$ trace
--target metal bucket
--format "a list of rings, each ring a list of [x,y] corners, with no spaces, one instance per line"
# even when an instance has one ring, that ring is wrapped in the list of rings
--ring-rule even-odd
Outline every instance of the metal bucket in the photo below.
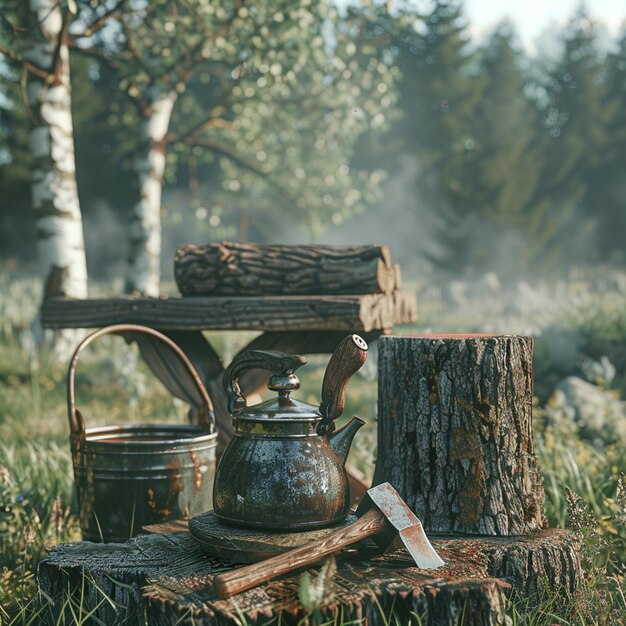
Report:
[[[83,539],[94,541],[124,541],[142,531],[142,526],[192,516],[211,509],[217,438],[211,402],[199,376],[186,356],[172,340],[151,328],[134,325],[114,325],[98,330],[83,340],[76,349],[70,363],[67,388],[72,455]],[[160,345],[156,349],[165,355],[164,366],[186,380],[177,381],[186,392],[185,396],[197,410],[198,425],[128,425],[85,428],[84,419],[75,405],[75,372],[80,353],[91,342],[105,333],[139,337],[144,341],[150,340],[154,351],[155,338]],[[173,358],[179,361],[171,368]]]

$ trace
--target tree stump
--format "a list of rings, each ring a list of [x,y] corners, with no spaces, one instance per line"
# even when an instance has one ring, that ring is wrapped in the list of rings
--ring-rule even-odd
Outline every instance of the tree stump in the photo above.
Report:
[[[378,457],[373,484],[390,481],[420,518],[427,532],[493,535],[520,535],[539,530],[547,525],[542,511],[544,495],[534,451],[532,431],[532,338],[513,336],[433,336],[381,337],[379,344]]]
[[[189,534],[183,531],[139,536],[123,544],[75,543],[54,547],[38,568],[38,580],[43,600],[41,623],[58,624],[93,611],[94,622],[111,626],[136,622],[167,625],[183,623],[211,626],[236,623],[263,624],[272,619],[287,626],[300,623],[308,616],[312,623],[321,623],[342,615],[344,621],[361,620],[371,626],[393,623],[429,626],[499,626],[506,623],[503,591],[511,587],[527,598],[546,589],[543,578],[535,576],[540,570],[553,588],[564,596],[573,591],[581,567],[568,530],[547,530],[525,537],[464,537],[433,539],[433,545],[446,562],[445,567],[435,570],[417,569],[406,552],[338,559],[336,574],[328,584],[316,615],[312,617],[299,600],[300,573],[266,583],[228,600],[219,600],[213,589],[213,577],[235,565],[204,554]]]

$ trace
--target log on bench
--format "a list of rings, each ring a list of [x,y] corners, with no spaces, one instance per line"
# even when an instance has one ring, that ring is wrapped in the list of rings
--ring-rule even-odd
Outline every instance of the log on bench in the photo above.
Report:
[[[308,245],[269,245],[223,241],[206,245],[187,244],[177,249],[174,265],[175,278],[180,291],[184,296],[203,295],[228,295],[239,296],[262,295],[322,295],[378,293],[391,293],[401,286],[400,268],[391,264],[389,248],[379,245],[350,246]]]

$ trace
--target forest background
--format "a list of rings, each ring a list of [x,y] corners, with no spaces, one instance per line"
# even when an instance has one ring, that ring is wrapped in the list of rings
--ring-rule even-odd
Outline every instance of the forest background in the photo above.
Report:
[[[171,277],[173,252],[177,244],[222,239],[282,242],[350,242],[383,241],[391,246],[409,278],[443,272],[449,277],[475,277],[494,270],[503,280],[533,275],[565,275],[569,268],[591,263],[624,264],[626,129],[626,34],[622,32],[609,43],[582,7],[574,13],[548,54],[529,56],[518,42],[513,24],[504,21],[483,41],[471,40],[461,4],[437,2],[424,15],[408,5],[349,6],[300,31],[305,44],[322,33],[321,52],[338,42],[353,55],[347,60],[335,51],[335,63],[353,63],[341,71],[352,101],[362,108],[365,120],[348,136],[335,133],[337,145],[325,143],[324,119],[316,119],[308,127],[322,142],[293,153],[294,139],[269,128],[271,120],[284,129],[296,120],[314,119],[315,111],[287,107],[244,111],[214,64],[197,62],[172,83],[178,97],[168,129],[161,216],[164,243],[161,263],[165,278]],[[83,218],[89,274],[95,279],[121,277],[129,250],[133,208],[141,197],[137,160],[148,157],[139,128],[146,117],[146,94],[162,67],[137,58],[170,59],[205,33],[167,16],[167,2],[151,16],[152,40],[116,32],[114,13],[106,26],[87,38],[85,25],[103,12],[104,3],[84,3],[70,27],[72,105],[78,190]],[[31,206],[30,174],[34,159],[28,145],[28,108],[23,102],[23,65],[4,56],[0,94],[0,256],[22,269],[34,269],[37,229]],[[271,95],[263,93],[263,77],[287,73],[290,68],[265,68],[261,56],[250,61],[258,77],[249,89],[257,91],[249,100],[266,103]],[[380,80],[371,95],[360,80],[375,57]],[[20,35],[6,12],[1,27],[8,48]],[[210,122],[199,134],[195,127],[215,118],[241,127],[233,133]],[[331,161],[318,178],[302,164]],[[349,46],[358,21],[361,39],[355,52]],[[342,181],[358,171],[361,176],[347,187]],[[278,33],[279,46],[295,35]],[[306,170],[307,185],[293,186]]]
[[[513,22],[502,22],[485,37],[477,37],[459,2],[328,3],[285,0],[1,0],[0,11],[0,623],[36,625],[41,615],[35,578],[38,561],[53,544],[80,539],[67,438],[65,375],[71,344],[60,354],[32,341],[43,285],[49,294],[108,296],[123,292],[175,293],[171,269],[176,246],[225,239],[274,243],[384,243],[402,267],[405,286],[418,290],[419,322],[396,332],[486,332],[530,334],[535,337],[535,440],[546,493],[546,514],[552,527],[572,526],[580,536],[587,577],[576,598],[549,597],[539,607],[514,597],[507,611],[518,624],[617,624],[626,616],[626,231],[626,29],[608,34],[582,7],[533,54],[520,44]],[[106,341],[81,364],[81,408],[92,424],[184,419],[185,410],[154,382],[131,348]],[[347,412],[369,419],[353,448],[350,464],[371,477],[376,451],[376,350],[373,344],[363,376],[352,379]],[[214,333],[210,338],[226,362],[251,338],[248,333]],[[301,392],[303,400],[318,402],[324,361],[315,362]]]

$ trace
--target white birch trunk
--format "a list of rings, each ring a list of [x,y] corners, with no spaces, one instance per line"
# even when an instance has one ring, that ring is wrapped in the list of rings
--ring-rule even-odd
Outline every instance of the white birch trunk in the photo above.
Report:
[[[87,271],[82,221],[76,179],[71,100],[69,53],[67,46],[61,40],[63,16],[57,0],[30,0],[31,18],[28,31],[24,34],[23,53],[24,58],[49,73],[47,80],[30,73],[27,85],[28,104],[33,113],[34,124],[29,136],[29,146],[33,156],[33,164],[31,188],[35,219],[38,252],[45,282],[44,298],[50,295],[64,295],[77,298],[87,297]]]
[[[151,88],[147,94],[149,105],[140,126],[141,145],[134,162],[134,170],[139,186],[139,200],[132,209],[129,231],[129,246],[127,262],[126,289],[128,293],[138,292],[150,296],[159,296],[161,243],[161,204],[162,184],[165,165],[165,150],[161,142],[168,130],[172,112],[177,96],[175,91],[167,91],[155,86]]]

